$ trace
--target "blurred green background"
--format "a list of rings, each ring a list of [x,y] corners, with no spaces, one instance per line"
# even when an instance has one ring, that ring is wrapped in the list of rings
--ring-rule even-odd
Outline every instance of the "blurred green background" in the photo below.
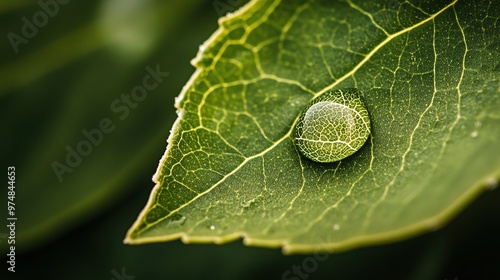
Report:
[[[179,241],[138,246],[123,245],[122,240],[146,202],[153,185],[151,178],[166,147],[166,140],[176,116],[174,100],[195,70],[189,62],[196,54],[200,45],[218,28],[217,18],[243,5],[245,1],[229,0],[202,1],[118,0],[65,1],[41,0],[49,10],[45,10],[37,0],[5,0],[0,5],[0,28],[3,38],[0,45],[0,113],[2,117],[2,167],[6,175],[7,166],[16,166],[16,274],[7,272],[7,228],[2,226],[0,232],[2,269],[9,280],[41,276],[45,279],[119,279],[124,270],[130,279],[483,279],[500,278],[498,263],[500,227],[500,213],[496,210],[500,195],[500,189],[487,192],[443,229],[406,241],[334,254],[310,269],[310,255],[284,256],[276,249],[246,247],[239,241],[224,245],[184,245]],[[77,150],[78,144],[87,138],[81,131],[98,129],[101,120],[109,118],[116,129],[103,135],[102,142],[92,148],[71,171],[63,174],[60,182],[53,168],[54,161],[66,165],[67,147]],[[129,113],[126,117],[110,107],[116,101],[123,105],[121,94],[130,94],[134,87],[142,84],[148,66],[170,74],[134,106],[128,105]],[[5,186],[1,200],[3,205],[1,220],[6,224],[7,190]],[[294,268],[300,267],[302,274],[293,272]],[[27,21],[35,28],[25,27]]]

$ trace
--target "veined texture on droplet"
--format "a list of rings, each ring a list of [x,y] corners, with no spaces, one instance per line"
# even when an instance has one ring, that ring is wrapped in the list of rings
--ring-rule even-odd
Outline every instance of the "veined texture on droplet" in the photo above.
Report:
[[[310,102],[301,114],[295,128],[295,142],[300,152],[305,156],[313,161],[325,163],[338,161],[351,155],[360,149],[366,141],[370,134],[370,119],[360,91],[354,88],[349,89],[340,89],[327,92]]]

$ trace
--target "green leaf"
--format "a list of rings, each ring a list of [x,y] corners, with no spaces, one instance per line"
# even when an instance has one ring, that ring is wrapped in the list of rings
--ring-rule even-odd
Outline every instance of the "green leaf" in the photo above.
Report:
[[[193,63],[198,69],[184,89],[176,105],[180,114],[173,128],[167,149],[154,179],[157,184],[146,207],[128,233],[125,242],[133,244],[181,239],[185,242],[207,242],[222,243],[241,238],[249,245],[283,248],[285,253],[343,250],[364,245],[398,240],[439,227],[486,189],[496,184],[500,175],[500,125],[500,93],[498,20],[500,14],[499,1],[391,1],[254,1],[235,14],[221,20],[221,27],[203,46]],[[371,118],[372,135],[358,152],[343,160],[328,164],[316,163],[301,156],[294,144],[293,128],[301,111],[312,99],[329,90],[350,87],[361,89]]]

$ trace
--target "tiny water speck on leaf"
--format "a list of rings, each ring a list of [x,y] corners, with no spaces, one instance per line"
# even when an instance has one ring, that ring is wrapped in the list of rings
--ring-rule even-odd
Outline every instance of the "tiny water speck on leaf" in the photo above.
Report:
[[[339,89],[326,92],[321,95],[310,102],[301,114],[295,128],[295,139],[297,147],[302,154],[313,161],[324,163],[335,162],[350,156],[362,147],[370,135],[370,118],[360,90],[355,88]]]

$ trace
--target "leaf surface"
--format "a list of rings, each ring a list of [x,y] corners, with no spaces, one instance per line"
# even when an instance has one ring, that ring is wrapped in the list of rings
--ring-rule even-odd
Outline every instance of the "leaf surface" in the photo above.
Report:
[[[396,240],[439,227],[486,188],[496,184],[500,175],[500,141],[499,58],[498,19],[500,11],[498,1],[393,1],[254,1],[235,14],[221,20],[221,27],[202,47],[193,63],[198,69],[184,89],[176,105],[180,114],[173,128],[166,152],[154,177],[156,184],[148,203],[128,233],[125,242],[138,243],[165,241],[180,238],[185,242],[209,242],[222,243],[242,237],[247,245],[282,247],[285,253],[343,250],[363,245]],[[329,164],[315,163],[301,156],[294,144],[293,128],[300,113],[310,100],[331,89],[351,87],[361,89],[370,114],[372,135],[360,150],[346,159]]]

